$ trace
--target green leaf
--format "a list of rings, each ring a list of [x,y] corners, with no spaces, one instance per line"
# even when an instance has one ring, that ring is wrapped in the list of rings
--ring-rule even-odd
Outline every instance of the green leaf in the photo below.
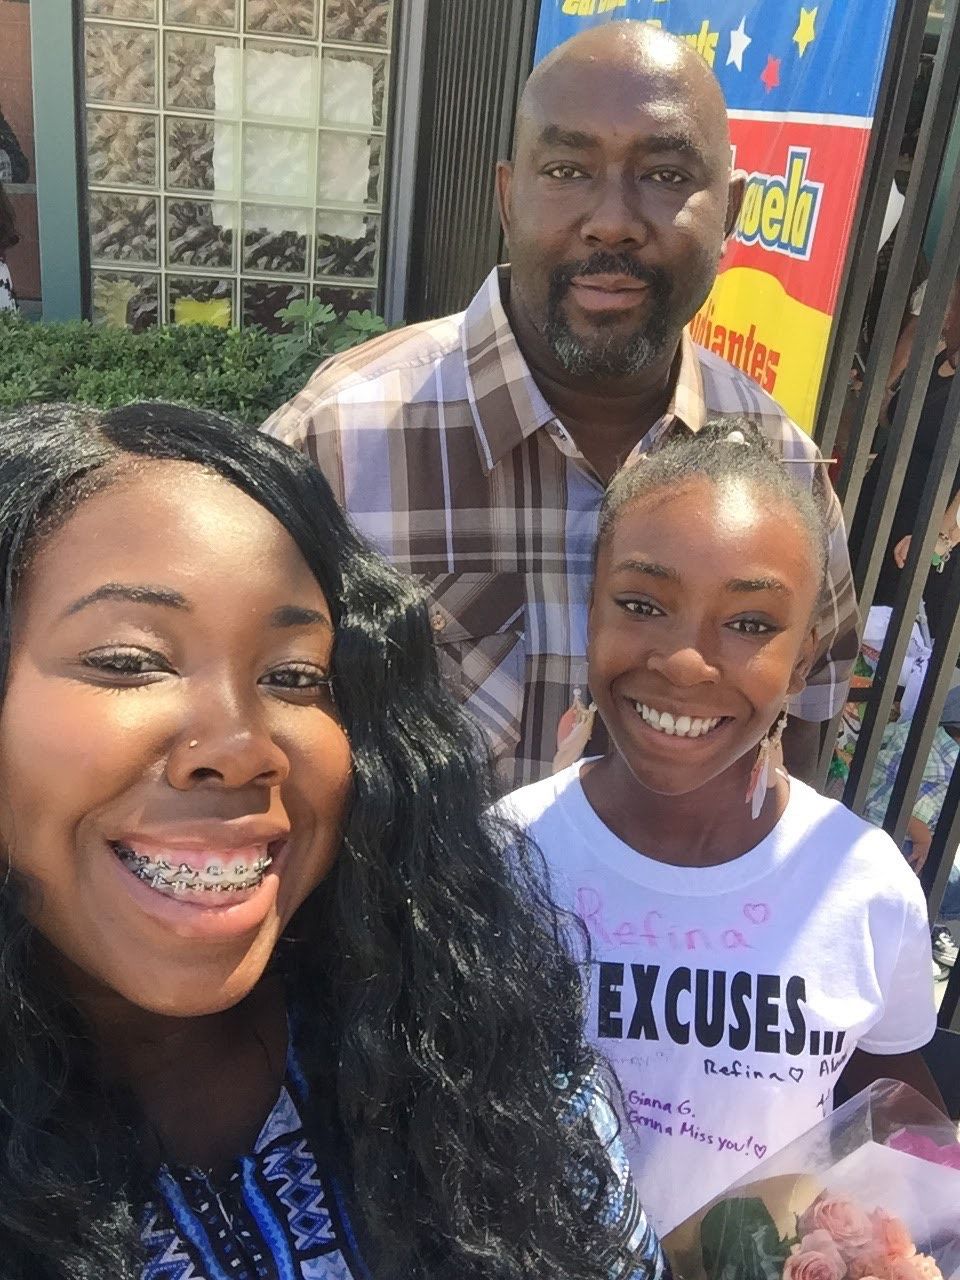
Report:
[[[293,301],[276,313],[277,317],[286,322],[294,322],[305,318],[310,315],[313,303],[304,299]]]
[[[781,1239],[774,1220],[761,1199],[727,1199],[709,1211],[701,1224],[701,1250],[708,1280],[780,1280],[789,1254],[788,1244]]]
[[[350,328],[369,337],[386,331],[386,324],[382,317],[376,315],[368,310],[361,311],[350,310],[345,317],[345,324]]]
[[[296,300],[275,314],[284,323],[290,326],[293,333],[298,336],[309,335],[315,328],[322,328],[336,322],[337,316],[333,307],[315,298],[308,300]]]
[[[94,326],[87,322],[33,323],[12,312],[0,315],[0,410],[11,410],[25,403],[65,401],[107,407],[139,400],[166,400],[214,409],[256,426],[300,390],[317,366],[333,353],[356,346],[384,326],[372,313],[356,313],[353,323],[340,319],[332,307],[315,299],[291,304],[293,332],[278,334],[253,326],[241,330],[202,325],[153,327],[138,333],[124,328]]]

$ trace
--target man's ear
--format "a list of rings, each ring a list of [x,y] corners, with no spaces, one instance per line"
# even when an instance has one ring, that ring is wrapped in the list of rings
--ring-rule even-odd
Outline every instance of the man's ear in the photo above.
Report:
[[[805,688],[808,677],[816,656],[817,646],[817,632],[812,628],[805,640],[792,672],[787,692],[793,697]]]
[[[745,195],[746,185],[746,173],[741,170],[735,170],[731,176],[728,188],[727,212],[725,222],[725,239],[729,240],[735,230]]]
[[[502,160],[497,162],[496,173],[496,198],[502,228],[505,237],[509,242],[511,214],[510,216],[513,173],[513,162],[506,160]]]

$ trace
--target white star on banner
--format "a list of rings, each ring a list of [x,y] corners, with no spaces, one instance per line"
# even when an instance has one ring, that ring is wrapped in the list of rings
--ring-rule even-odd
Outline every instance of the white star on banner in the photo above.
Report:
[[[739,71],[743,71],[743,56],[747,48],[752,42],[752,38],[747,35],[745,29],[745,23],[746,19],[744,15],[738,28],[730,32],[730,49],[726,65],[734,64]]]

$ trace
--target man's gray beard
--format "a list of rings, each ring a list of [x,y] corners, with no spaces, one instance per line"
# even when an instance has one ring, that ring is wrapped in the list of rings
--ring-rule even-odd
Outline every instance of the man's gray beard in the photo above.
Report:
[[[544,336],[558,362],[569,373],[577,377],[619,378],[640,373],[656,361],[664,351],[668,336],[662,326],[651,324],[647,331],[627,339],[612,336],[589,343],[575,335],[563,320],[554,317],[546,326]]]

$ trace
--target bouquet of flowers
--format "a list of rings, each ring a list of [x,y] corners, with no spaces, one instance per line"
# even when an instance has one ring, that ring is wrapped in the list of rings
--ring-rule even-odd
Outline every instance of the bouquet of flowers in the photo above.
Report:
[[[906,1085],[883,1080],[844,1105],[675,1229],[664,1242],[678,1280],[960,1280],[960,1145],[952,1123]]]

